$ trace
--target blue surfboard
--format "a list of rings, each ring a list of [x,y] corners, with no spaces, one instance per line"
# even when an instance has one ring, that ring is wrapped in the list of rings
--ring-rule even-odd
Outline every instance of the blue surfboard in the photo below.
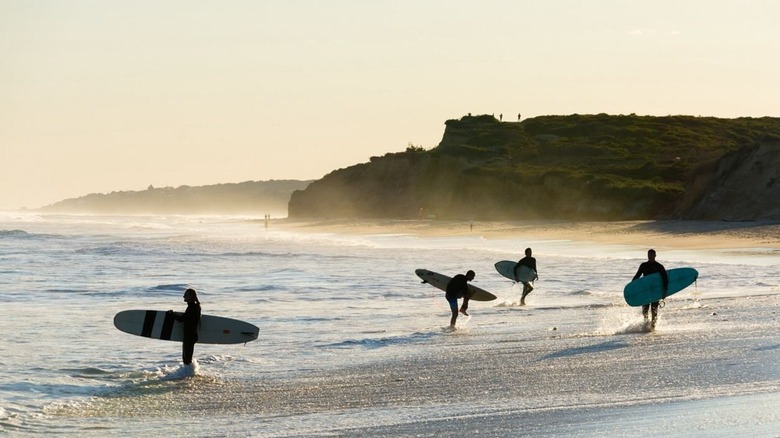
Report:
[[[663,288],[662,279],[660,273],[655,273],[650,275],[642,277],[627,284],[624,289],[624,297],[627,303],[631,306],[639,306],[651,303],[663,299]],[[667,270],[668,280],[669,280],[667,297],[684,289],[695,282],[698,277],[698,272],[695,268],[685,267]]]

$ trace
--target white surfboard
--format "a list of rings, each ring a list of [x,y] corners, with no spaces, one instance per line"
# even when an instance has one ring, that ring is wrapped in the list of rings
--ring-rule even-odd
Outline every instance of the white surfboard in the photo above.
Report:
[[[514,268],[517,263],[512,261],[505,260],[498,262],[494,265],[498,273],[514,281],[525,282],[529,282],[534,281],[537,277],[536,273],[530,268],[524,265],[520,266],[518,270],[518,278],[515,278],[514,273]]]
[[[418,277],[422,279],[424,283],[428,283],[437,288],[446,292],[447,286],[452,278],[448,276],[424,269],[416,269],[415,272]],[[468,286],[470,293],[472,294],[470,299],[476,301],[491,301],[496,299],[497,297],[491,293],[469,283]]]
[[[116,314],[114,318],[114,324],[117,329],[129,334],[156,339],[182,342],[183,338],[183,323],[176,321],[171,313],[165,311],[145,310],[126,310]],[[259,328],[253,324],[235,319],[206,315],[202,315],[198,330],[198,343],[211,344],[234,344],[250,342],[257,339],[259,332]]]

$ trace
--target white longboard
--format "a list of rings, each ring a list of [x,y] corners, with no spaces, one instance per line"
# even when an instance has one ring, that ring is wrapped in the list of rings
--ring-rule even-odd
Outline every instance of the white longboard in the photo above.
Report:
[[[424,269],[416,269],[415,271],[416,275],[426,283],[430,284],[437,288],[446,292],[447,286],[452,278],[448,276]],[[496,299],[497,297],[491,293],[471,284],[468,284],[469,291],[472,295],[470,299],[476,301],[491,301]]]
[[[121,331],[134,335],[156,339],[182,342],[183,338],[183,323],[176,321],[172,314],[165,311],[145,310],[126,310],[116,314],[114,318],[114,326]],[[257,339],[259,332],[259,328],[253,324],[235,319],[206,315],[202,315],[198,330],[198,343],[213,344],[234,344],[250,342]]]
[[[501,275],[514,281],[525,282],[529,282],[534,281],[537,277],[535,272],[527,266],[521,265],[518,271],[516,279],[514,269],[516,262],[506,260],[497,262],[494,266]]]

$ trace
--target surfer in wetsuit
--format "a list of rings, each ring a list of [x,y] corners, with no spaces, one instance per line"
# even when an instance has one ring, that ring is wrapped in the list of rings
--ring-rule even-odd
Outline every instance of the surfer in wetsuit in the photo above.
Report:
[[[538,278],[536,263],[536,259],[532,256],[532,252],[531,248],[526,248],[525,253],[525,257],[521,259],[517,263],[514,268],[514,272],[515,280],[518,281],[519,270],[521,266],[525,266],[529,268],[534,272],[535,276],[534,280],[528,281],[523,281],[523,291],[521,297],[520,305],[525,305],[525,298],[534,288],[530,283]]]
[[[463,297],[463,303],[459,311],[468,316],[467,312],[470,295],[467,282],[473,280],[475,277],[475,272],[470,270],[465,274],[459,274],[451,279],[447,286],[445,297],[449,303],[452,313],[450,324],[454,329],[458,315],[458,298]]]
[[[189,288],[185,290],[183,297],[184,301],[187,302],[187,307],[184,313],[178,314],[170,310],[168,312],[173,313],[176,320],[183,323],[183,338],[182,357],[184,365],[191,365],[194,351],[194,346],[198,339],[198,328],[201,316],[201,306],[196,291],[193,289]]]
[[[664,266],[655,260],[656,256],[656,251],[653,249],[649,249],[647,255],[649,261],[641,263],[637,272],[631,281],[633,281],[641,277],[656,273],[660,273],[662,279],[663,291],[662,300],[665,299],[668,291],[668,276]],[[651,310],[651,318],[650,329],[653,330],[656,324],[659,304],[659,300],[642,306],[642,310],[645,321],[648,321],[648,311]]]

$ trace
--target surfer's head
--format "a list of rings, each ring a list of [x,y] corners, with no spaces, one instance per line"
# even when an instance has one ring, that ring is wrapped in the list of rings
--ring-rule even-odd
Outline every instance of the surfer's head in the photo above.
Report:
[[[473,280],[475,277],[475,272],[472,270],[468,270],[466,274],[466,277],[468,281]]]
[[[651,261],[655,260],[656,256],[656,251],[653,249],[649,249],[647,253],[648,259],[650,261]]]
[[[525,249],[525,255],[530,257],[532,254],[532,249],[530,247]]]
[[[199,298],[198,300],[197,292],[193,289],[189,288],[187,289],[186,289],[183,296],[184,300],[184,301],[188,302],[192,301],[193,302],[199,303]]]

